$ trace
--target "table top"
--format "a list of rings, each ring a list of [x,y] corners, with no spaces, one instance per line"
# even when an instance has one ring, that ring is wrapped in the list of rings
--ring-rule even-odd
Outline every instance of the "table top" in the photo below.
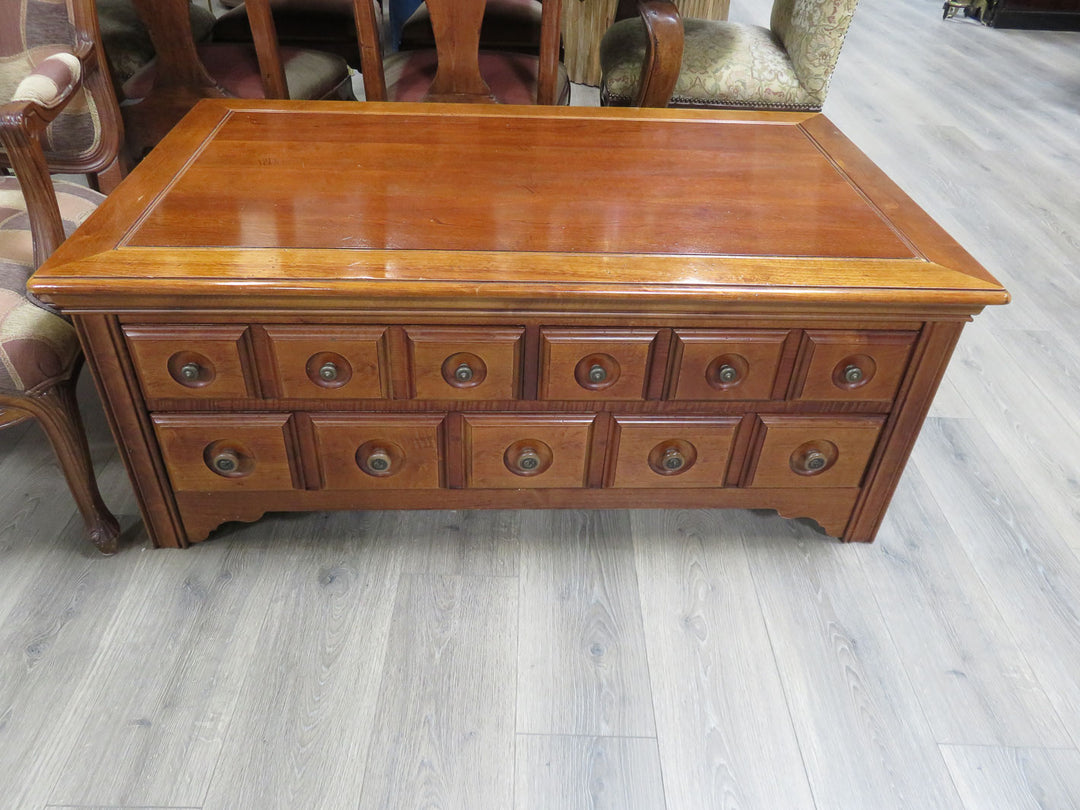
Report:
[[[305,289],[330,305],[365,295],[390,299],[415,294],[459,300],[485,293],[523,302],[579,296],[658,301],[689,293],[712,300],[786,299],[835,303],[903,300],[970,311],[1008,300],[1003,288],[820,114],[695,111],[214,100],[201,103],[35,276],[31,287],[40,297],[74,309],[99,304],[103,295],[131,307],[178,294],[192,300],[245,293],[235,306],[261,306]]]

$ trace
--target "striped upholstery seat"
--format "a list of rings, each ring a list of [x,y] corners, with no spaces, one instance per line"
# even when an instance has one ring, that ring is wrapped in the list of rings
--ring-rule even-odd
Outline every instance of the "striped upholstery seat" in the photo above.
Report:
[[[48,388],[59,380],[67,379],[76,367],[79,356],[79,345],[73,328],[66,320],[32,301],[26,292],[26,283],[34,269],[31,235],[24,198],[15,177],[0,177],[0,393],[34,393]],[[104,198],[98,193],[72,183],[60,181],[55,183],[58,201],[66,232],[70,232],[88,216]]]

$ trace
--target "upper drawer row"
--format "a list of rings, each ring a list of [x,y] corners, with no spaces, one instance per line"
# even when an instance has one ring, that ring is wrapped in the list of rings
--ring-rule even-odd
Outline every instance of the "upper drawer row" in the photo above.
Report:
[[[657,329],[541,328],[537,362],[525,362],[525,329],[518,327],[403,327],[400,340],[390,341],[388,326],[263,326],[255,339],[247,326],[209,325],[188,326],[127,325],[124,331],[145,396],[149,399],[229,399],[234,398],[339,399],[512,400],[524,397],[525,379],[534,379],[540,400],[641,400],[652,396],[675,400],[764,400],[773,399],[891,401],[906,370],[917,333],[913,331],[835,330],[752,330],[674,329],[668,342]]]

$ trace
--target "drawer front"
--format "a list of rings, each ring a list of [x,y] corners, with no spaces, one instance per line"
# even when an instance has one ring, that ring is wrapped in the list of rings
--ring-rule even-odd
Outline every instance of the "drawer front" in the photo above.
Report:
[[[443,476],[441,471],[443,415],[377,415],[322,414],[311,416],[322,488],[333,490],[384,489],[433,489],[442,486]]]
[[[783,390],[776,394],[778,372],[788,331],[762,330],[731,331],[680,329],[675,331],[675,359],[670,397],[677,400],[761,400],[783,395]]]
[[[265,330],[272,355],[275,383],[281,396],[286,398],[355,399],[383,398],[388,396],[386,361],[385,328],[376,326],[336,327],[289,327],[267,326]]]
[[[616,416],[614,463],[608,470],[607,485],[622,488],[720,487],[724,483],[739,418],[709,418],[701,417],[663,418],[647,416]]]
[[[277,491],[301,488],[296,437],[289,414],[155,414],[152,420],[164,460],[175,491],[232,491],[236,490]]]
[[[490,415],[470,414],[464,417],[463,439],[466,464],[466,485],[472,488],[548,488],[559,487],[582,488],[586,483],[594,416],[560,415],[494,414]]]
[[[743,486],[778,488],[827,487],[859,487],[867,465],[876,444],[885,417],[862,417],[763,415],[758,418],[750,443],[749,462]]]
[[[906,331],[847,331],[813,330],[805,332],[800,346],[791,393],[792,398],[817,401],[850,400],[891,402],[907,368],[917,333]]]
[[[129,325],[123,328],[124,333],[144,395],[148,399],[188,398],[201,399],[242,398],[258,395],[247,327],[242,326]]]
[[[541,399],[558,400],[641,400],[645,397],[656,330],[556,329],[549,328],[541,331],[539,395]]]
[[[521,355],[524,330],[520,328],[462,328],[410,327],[406,330],[409,353],[413,396],[421,399],[476,400],[506,400],[518,398],[521,387]]]

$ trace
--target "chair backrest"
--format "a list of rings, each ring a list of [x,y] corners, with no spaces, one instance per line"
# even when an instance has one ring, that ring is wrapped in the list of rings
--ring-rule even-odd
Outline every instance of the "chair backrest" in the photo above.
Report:
[[[93,0],[0,0],[0,99],[9,100],[20,82],[46,57],[59,51],[88,52],[89,56],[83,60],[83,87],[49,127],[41,143],[50,169],[57,172],[97,174],[115,166],[122,139],[122,126],[119,109],[102,50]],[[11,165],[0,149],[0,166]]]
[[[828,86],[854,13],[858,0],[775,0],[772,9],[770,25],[772,31],[781,41],[791,60],[797,77],[806,91],[820,103],[824,102],[828,90]]]
[[[492,102],[491,92],[481,75],[479,64],[480,33],[486,0],[427,0],[438,60],[436,75],[426,96],[426,101]],[[360,43],[362,73],[367,100],[385,100],[387,96],[378,28],[371,0],[353,0]],[[542,14],[537,104],[555,104],[557,92],[560,36],[561,0],[544,0]]]

